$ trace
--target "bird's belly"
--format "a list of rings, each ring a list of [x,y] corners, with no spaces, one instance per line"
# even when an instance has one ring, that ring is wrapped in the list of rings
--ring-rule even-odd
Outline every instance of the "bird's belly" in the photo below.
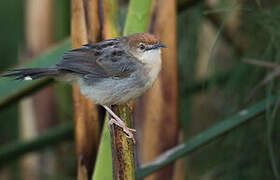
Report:
[[[148,88],[146,82],[138,78],[133,78],[129,77],[131,78],[117,79],[111,78],[107,78],[95,83],[90,83],[92,84],[87,83],[83,80],[78,81],[79,85],[80,85],[82,94],[91,99],[97,104],[108,105],[117,104],[121,104],[125,103],[130,100],[138,97],[144,93]]]

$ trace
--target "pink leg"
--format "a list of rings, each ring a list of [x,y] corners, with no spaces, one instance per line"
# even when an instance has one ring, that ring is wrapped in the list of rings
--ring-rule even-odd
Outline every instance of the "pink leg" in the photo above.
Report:
[[[115,124],[123,129],[124,132],[126,133],[127,137],[132,139],[135,144],[135,140],[132,132],[136,132],[136,130],[134,129],[128,128],[124,122],[124,121],[121,120],[108,106],[104,105],[102,105],[106,110],[113,118],[110,119],[109,124],[110,125]]]

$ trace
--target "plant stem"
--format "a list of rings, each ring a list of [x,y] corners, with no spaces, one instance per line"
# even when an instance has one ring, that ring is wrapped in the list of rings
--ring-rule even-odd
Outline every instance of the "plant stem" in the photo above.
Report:
[[[7,163],[11,162],[16,159],[27,153],[28,153],[40,150],[47,147],[51,147],[52,145],[56,145],[67,140],[73,140],[74,130],[74,128],[73,123],[64,123],[66,124],[57,125],[56,127],[52,128],[45,133],[44,133],[37,138],[30,140],[23,141],[10,143],[11,144],[6,145],[0,149],[0,167],[3,165],[7,165]]]
[[[223,120],[212,127],[199,134],[186,142],[170,149],[164,153],[163,153],[154,160],[144,165],[136,171],[136,179],[141,179],[153,173],[180,158],[194,151],[202,146],[207,144],[212,141],[225,134],[242,125],[246,124],[250,120],[258,116],[263,114],[269,107],[276,104],[277,100],[276,96],[271,96],[259,102],[248,108],[242,110],[230,117]]]
[[[113,166],[113,170],[114,180],[134,180],[135,178],[134,152],[134,148],[132,140],[127,138],[126,135],[121,128],[115,125],[111,125],[111,140],[112,144]],[[113,111],[123,120],[124,120],[128,127],[131,127],[131,112],[127,106],[128,105],[120,105],[116,106],[113,106]]]

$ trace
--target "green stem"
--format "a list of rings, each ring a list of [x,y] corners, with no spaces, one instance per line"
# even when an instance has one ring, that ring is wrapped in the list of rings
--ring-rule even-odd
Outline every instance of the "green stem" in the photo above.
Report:
[[[169,164],[173,162],[181,157],[185,156],[190,153],[204,145],[205,145],[223,135],[242,125],[243,125],[251,119],[262,114],[270,107],[275,104],[277,99],[276,96],[270,96],[270,97],[252,106],[237,113],[237,114],[218,123],[212,127],[196,136],[190,140],[169,150],[161,155],[153,161],[144,165],[136,171],[136,179],[141,179],[164,167]]]
[[[7,165],[7,163],[11,162],[16,159],[25,154],[30,152],[37,151],[49,146],[58,144],[59,143],[68,140],[73,140],[74,130],[74,128],[73,123],[64,123],[66,124],[59,125],[49,130],[48,131],[37,138],[31,140],[19,142],[14,142],[7,145],[6,145],[0,149],[0,167],[4,165]]]
[[[114,180],[134,180],[135,178],[134,155],[134,148],[132,140],[127,138],[126,134],[124,133],[122,129],[115,125],[111,126],[111,135],[113,162],[113,170]],[[117,106],[113,106],[113,111],[126,123],[129,128],[131,124],[131,113],[127,105],[119,105]]]

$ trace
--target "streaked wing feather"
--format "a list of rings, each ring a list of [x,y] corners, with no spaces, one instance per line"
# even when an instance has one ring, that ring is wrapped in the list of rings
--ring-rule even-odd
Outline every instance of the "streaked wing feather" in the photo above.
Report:
[[[127,53],[122,53],[118,55],[118,53],[113,53],[116,51],[124,51],[119,48],[111,48],[111,46],[106,47],[106,43],[102,42],[103,49],[96,48],[97,44],[90,44],[78,49],[71,50],[64,54],[63,59],[60,63],[56,65],[58,69],[63,70],[70,71],[79,74],[87,79],[95,78],[94,79],[98,78],[115,77],[121,78],[129,76],[132,72],[136,70],[137,63],[139,63],[135,58]],[[108,40],[107,43],[112,44],[113,40]]]

